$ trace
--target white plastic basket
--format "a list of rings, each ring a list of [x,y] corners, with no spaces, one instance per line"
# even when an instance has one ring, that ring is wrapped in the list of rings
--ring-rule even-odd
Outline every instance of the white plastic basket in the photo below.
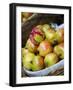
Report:
[[[25,73],[29,76],[33,77],[38,76],[44,76],[49,75],[49,74],[54,72],[62,68],[64,68],[64,59],[55,64],[47,68],[37,71],[30,71],[24,68],[23,67],[24,73]],[[64,28],[64,24],[60,24],[62,25],[58,26],[56,30],[58,30],[58,28]]]

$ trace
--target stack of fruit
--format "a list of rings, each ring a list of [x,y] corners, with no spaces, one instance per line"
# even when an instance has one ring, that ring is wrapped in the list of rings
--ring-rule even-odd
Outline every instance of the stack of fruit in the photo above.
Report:
[[[50,24],[45,24],[43,25],[38,25],[32,29],[32,30],[28,39],[24,48],[22,48],[22,61],[23,67],[27,69],[28,70],[37,71],[43,69],[47,67],[49,67],[55,64],[64,58],[64,28],[62,28],[58,30],[57,31],[55,27],[51,27],[53,26]]]

